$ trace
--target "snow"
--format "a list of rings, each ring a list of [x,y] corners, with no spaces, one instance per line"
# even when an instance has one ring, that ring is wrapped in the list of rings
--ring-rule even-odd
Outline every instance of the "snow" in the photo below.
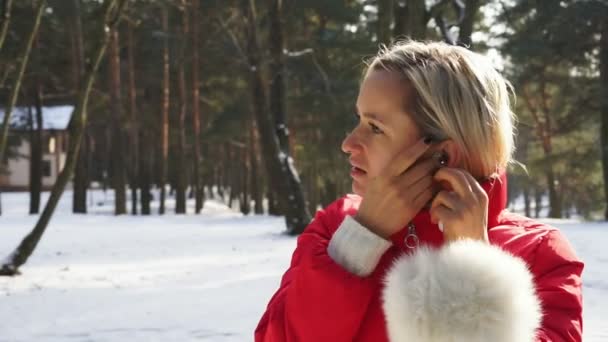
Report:
[[[202,215],[193,215],[193,202],[189,203],[189,215],[112,216],[112,196],[98,191],[91,194],[89,215],[70,214],[71,192],[65,193],[54,217],[34,254],[21,270],[23,275],[12,278],[0,277],[0,342],[56,341],[252,341],[255,328],[289,261],[297,240],[284,235],[285,223],[283,218],[264,216],[244,216],[217,201],[206,201]],[[562,229],[586,264],[584,275],[585,341],[608,341],[608,327],[604,322],[608,314],[608,249],[604,246],[608,239],[608,223],[583,223],[573,220],[553,220],[548,222]],[[27,215],[28,199],[26,193],[2,193],[3,214],[0,218],[0,260],[9,255],[36,221],[36,217]],[[167,202],[168,208],[173,208],[173,202]]]

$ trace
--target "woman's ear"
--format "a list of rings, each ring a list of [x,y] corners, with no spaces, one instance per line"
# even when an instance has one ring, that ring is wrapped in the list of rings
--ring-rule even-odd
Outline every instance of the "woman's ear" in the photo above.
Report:
[[[463,154],[460,147],[451,139],[440,142],[435,148],[435,150],[443,152],[447,158],[447,162],[446,167],[459,168],[463,167]]]

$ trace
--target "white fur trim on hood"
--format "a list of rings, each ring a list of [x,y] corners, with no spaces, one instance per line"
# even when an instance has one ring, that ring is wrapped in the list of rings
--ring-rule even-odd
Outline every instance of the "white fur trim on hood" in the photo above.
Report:
[[[387,323],[390,342],[449,342],[464,341],[517,342],[534,341],[536,329],[540,326],[541,314],[540,304],[536,295],[532,276],[522,260],[497,247],[480,241],[466,240],[458,240],[439,249],[421,247],[412,255],[406,255],[398,259],[389,271],[385,280],[386,284],[383,293],[383,307]]]

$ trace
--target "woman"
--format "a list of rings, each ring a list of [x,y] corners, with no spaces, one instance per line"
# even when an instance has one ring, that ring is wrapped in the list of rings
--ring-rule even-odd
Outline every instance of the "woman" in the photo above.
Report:
[[[292,261],[255,332],[255,341],[510,341],[580,341],[582,333],[581,263],[565,238],[557,229],[506,211],[506,179],[504,171],[511,160],[513,149],[513,132],[508,83],[496,72],[485,58],[464,48],[438,43],[405,42],[383,50],[369,63],[357,100],[359,123],[343,142],[342,150],[350,156],[353,194],[342,198],[320,211],[300,237]]]

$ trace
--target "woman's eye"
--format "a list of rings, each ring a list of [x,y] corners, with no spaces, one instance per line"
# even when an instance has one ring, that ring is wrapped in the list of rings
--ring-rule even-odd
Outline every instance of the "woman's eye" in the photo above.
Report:
[[[383,132],[379,127],[372,123],[368,124],[370,125],[371,129],[374,134],[382,134]]]

